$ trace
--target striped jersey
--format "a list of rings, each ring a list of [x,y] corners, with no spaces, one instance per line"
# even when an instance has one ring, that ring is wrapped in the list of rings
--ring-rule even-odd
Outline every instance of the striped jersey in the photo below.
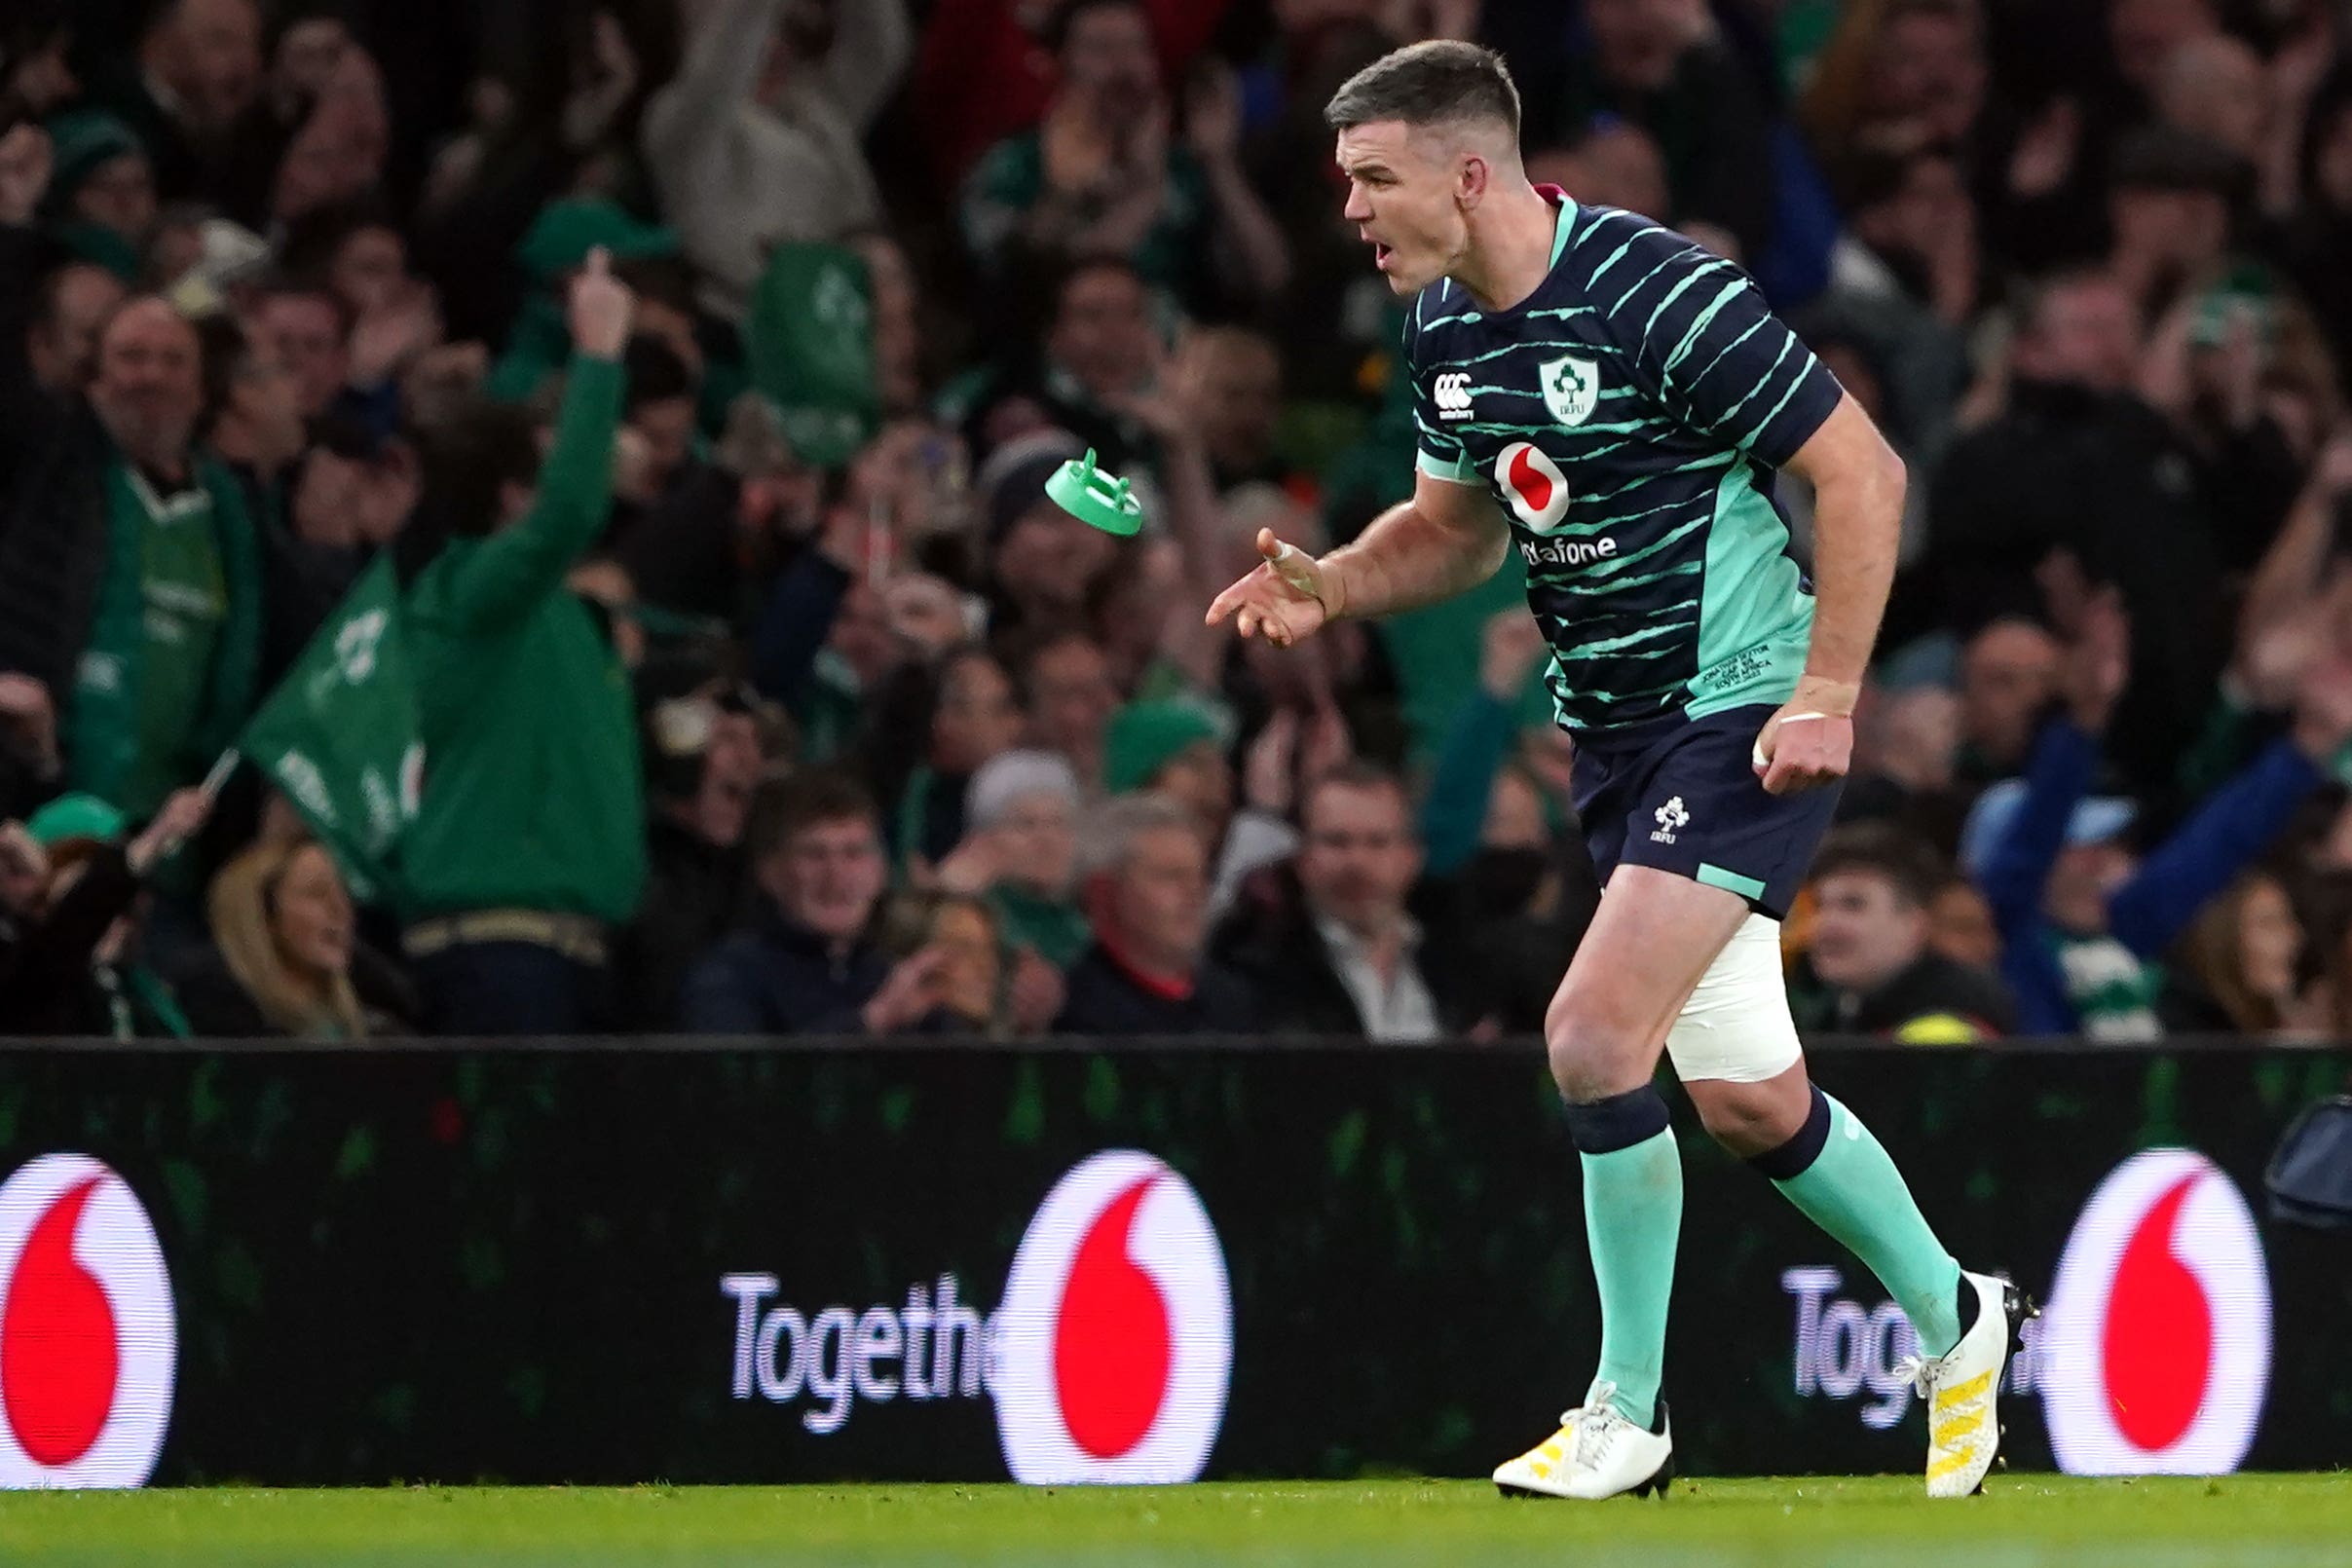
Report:
[[[1843,395],[1837,381],[1768,307],[1745,273],[1673,233],[1619,208],[1579,205],[1547,189],[1559,206],[1550,270],[1532,295],[1508,311],[1484,312],[1462,286],[1444,280],[1423,290],[1408,313],[1403,345],[1413,391],[1421,470],[1443,480],[1486,486],[1502,506],[1527,569],[1529,602],[1553,653],[1548,677],[1560,724],[1576,732],[1639,730],[1749,703],[1786,702],[1805,662],[1812,614],[1811,590],[1788,552],[1789,531],[1770,496],[1771,468],[1787,462],[1824,421]]]

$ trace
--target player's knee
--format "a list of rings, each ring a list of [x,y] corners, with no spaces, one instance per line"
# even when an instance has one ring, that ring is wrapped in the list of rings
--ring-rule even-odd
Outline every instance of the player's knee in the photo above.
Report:
[[[1776,1080],[1760,1083],[1702,1081],[1686,1084],[1706,1132],[1734,1154],[1745,1159],[1780,1146],[1803,1126],[1809,1099],[1802,1087],[1792,1092],[1784,1082]]]
[[[1651,1064],[1643,1059],[1647,1033],[1580,987],[1564,986],[1548,1007],[1545,1029],[1549,1065],[1555,1083],[1563,1097],[1576,1103],[1617,1094],[1649,1078]]]

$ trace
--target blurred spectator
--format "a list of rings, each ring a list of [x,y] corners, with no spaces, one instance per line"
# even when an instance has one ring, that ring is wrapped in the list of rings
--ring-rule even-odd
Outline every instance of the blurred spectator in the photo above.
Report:
[[[1919,571],[1939,587],[1945,619],[1966,634],[2001,615],[2038,616],[2044,595],[2041,574],[2052,566],[2120,586],[2132,629],[2131,679],[2108,751],[2127,778],[2147,788],[2167,783],[2226,657],[2229,630],[2214,584],[2222,579],[2215,529],[2196,490],[2196,464],[2163,417],[2131,393],[2137,327],[2131,297],[2108,273],[2064,273],[2035,288],[2021,310],[2005,414],[1953,445],[1934,474],[1929,550]]]
[[[994,624],[1002,632],[1033,635],[1085,623],[1091,601],[1119,557],[1119,546],[1110,537],[1087,525],[1043,497],[1044,481],[1077,451],[1059,432],[1037,435],[1002,450],[983,467],[978,487],[984,503]]]
[[[651,813],[646,888],[637,913],[619,938],[616,970],[622,1028],[659,1032],[676,1023],[683,986],[695,961],[737,924],[746,907],[749,879],[745,839],[764,767],[756,694],[731,683],[712,681],[650,702],[641,717],[647,758],[646,778]]]
[[[143,830],[126,840],[125,814],[93,795],[59,796],[32,816],[14,851],[20,868],[39,866],[47,877],[37,901],[16,917],[17,939],[0,957],[0,1032],[55,1038],[98,1037],[120,1040],[189,1036],[191,1027],[169,985],[146,963],[141,940],[151,901],[146,884],[159,867],[205,825],[213,803],[203,792],[191,789],[173,793]],[[40,852],[26,855],[26,841]]]
[[[1018,1029],[1012,1014],[1004,952],[996,915],[988,902],[970,894],[934,890],[902,892],[888,899],[879,920],[879,941],[884,953],[900,961],[919,953],[936,954],[938,1008],[926,1023],[942,1031],[999,1039],[1033,1029]]]
[[[111,113],[86,109],[60,116],[50,125],[56,162],[49,194],[49,208],[63,228],[70,246],[128,280],[135,280],[158,220],[157,185],[146,148],[130,127]]]
[[[0,471],[9,481],[0,520],[0,670],[17,670],[44,684],[72,741],[67,764],[74,786],[105,798],[136,817],[153,812],[171,790],[204,774],[252,706],[262,617],[258,534],[234,476],[193,445],[204,397],[197,331],[163,299],[139,297],[107,320],[88,395],[58,402],[33,387],[21,317],[0,313]],[[0,295],[19,308],[37,293],[37,250],[20,232],[46,180],[46,143],[36,130],[20,126],[0,141]]]
[[[1514,61],[1530,122],[1525,131],[1531,146],[1549,139],[1573,145],[1595,120],[1610,116],[1640,128],[1661,145],[1681,219],[1720,228],[1732,237],[1741,256],[1758,255],[1769,238],[1773,188],[1772,123],[1756,83],[1716,34],[1704,5],[1695,0],[1587,0],[1583,13],[1589,50],[1558,61]]]
[[[1279,862],[1295,851],[1300,839],[1288,820],[1300,775],[1314,776],[1348,760],[1346,731],[1336,713],[1327,710],[1314,718],[1311,736],[1294,710],[1275,715],[1251,749],[1248,799],[1237,811],[1235,771],[1224,755],[1221,728],[1203,708],[1183,699],[1130,702],[1114,715],[1104,734],[1102,788],[1110,796],[1148,791],[1183,806],[1212,848],[1212,910],[1221,912],[1231,904],[1245,877],[1257,868]]]
[[[1015,0],[940,0],[929,11],[912,95],[943,191],[956,186],[973,162],[999,139],[1035,125],[1045,114],[1057,89],[1057,42],[1072,23],[1063,8]],[[1229,0],[1144,0],[1156,57],[1171,73],[1184,70],[1215,30]]]
[[[2153,962],[2275,838],[2297,804],[2320,788],[2336,754],[2352,737],[2352,666],[2337,653],[2317,658],[2301,672],[2295,727],[2198,805],[2172,836],[2143,859],[2121,841],[2134,814],[2129,804],[2087,796],[2099,760],[2099,738],[2125,686],[2129,634],[2114,593],[2107,589],[2090,608],[2066,661],[2067,713],[2046,721],[2023,783],[1997,787],[1979,800],[1962,838],[1963,860],[1984,889],[2003,938],[2002,971],[2019,999],[2021,1029],[2033,1033],[2083,1033],[2095,1039],[2149,1039],[2161,1030],[2155,1007],[2163,976]]]
[[[1987,974],[1997,973],[2001,952],[2000,934],[1984,895],[1962,871],[1951,872],[1932,894],[1927,911],[1927,946],[1931,952],[1951,962]]]
[[[2232,1033],[2255,1036],[2320,1032],[2328,1022],[2307,1008],[2299,991],[2308,944],[2284,882],[2268,872],[2249,872],[2206,907],[2182,940],[2159,1003],[2159,1015],[2168,1033]]]
[[[2352,269],[2340,264],[2352,246],[2352,76],[2339,75],[2335,85],[2313,104],[2297,162],[2297,203],[2281,227],[2279,245],[2282,261],[2320,318],[2337,367],[2352,365]]]
[[[428,504],[441,520],[443,540],[411,530],[405,609],[429,774],[402,849],[407,950],[437,1031],[478,1034],[598,1032],[612,1023],[608,945],[612,929],[635,914],[646,877],[642,765],[620,662],[606,622],[567,586],[567,575],[605,531],[633,299],[598,251],[572,288],[570,333],[577,346],[553,440],[541,462],[535,424],[518,411],[488,406],[438,435],[428,461]]]
[[[2190,131],[2161,123],[2131,133],[2119,144],[2109,181],[2109,210],[2113,242],[2108,269],[2147,320],[2153,320],[2185,294],[2215,282],[2230,249],[2232,205],[2246,195],[2252,172],[2233,152]]]
[[[249,228],[264,227],[282,133],[260,101],[263,77],[261,10],[254,0],[167,0],[149,9],[134,59],[120,58],[92,82],[93,98],[122,117],[153,162],[157,193],[167,200],[202,197]]]
[[[882,203],[859,145],[867,129],[889,97],[908,62],[913,41],[903,0],[863,0],[826,5],[803,0],[714,0],[704,10],[678,76],[654,95],[644,121],[644,156],[689,258],[703,273],[712,308],[740,319],[775,244],[838,239],[877,222]]]
[[[1001,925],[1008,949],[1031,952],[1057,969],[1066,969],[1081,954],[1092,935],[1076,897],[1076,823],[1081,802],[1077,779],[1065,760],[1050,752],[1015,750],[998,754],[974,772],[966,797],[969,831],[963,842],[938,867],[940,882],[950,890],[985,895]]]
[[[965,838],[966,793],[973,774],[990,759],[1013,748],[1020,739],[1021,716],[1010,679],[995,658],[981,647],[967,646],[952,651],[933,667],[909,666],[900,673],[896,690],[881,694],[877,740],[921,746],[904,765],[891,759],[877,760],[889,803],[889,847],[894,864],[935,866]]]
[[[1282,1033],[1357,1035],[1381,1044],[1429,1042],[1471,1026],[1492,1003],[1477,988],[1478,971],[1469,960],[1468,941],[1475,938],[1457,917],[1419,920],[1407,908],[1421,878],[1423,856],[1401,781],[1375,765],[1358,763],[1331,771],[1305,787],[1300,809],[1301,843],[1294,862],[1296,896],[1265,912],[1244,910],[1218,935],[1217,952],[1253,984],[1261,1000],[1261,1027]]]
[[[2044,713],[2056,695],[2061,649],[2047,631],[2031,619],[2009,616],[1987,625],[1965,644],[1960,661],[1958,776],[1977,785],[2014,776],[2022,769]]]
[[[323,285],[286,284],[271,288],[260,297],[248,315],[252,331],[276,363],[294,379],[300,416],[314,420],[326,413],[345,390],[350,367],[346,344],[348,325],[340,299]]]
[[[95,372],[100,329],[125,299],[125,289],[113,274],[95,264],[77,262],[51,270],[42,280],[32,317],[26,352],[32,378],[42,391],[62,400],[86,392]]]
[[[358,941],[352,900],[329,853],[315,841],[297,839],[259,842],[221,869],[210,887],[207,904],[212,948],[176,981],[175,991],[192,1030],[198,1035],[243,1038],[277,1036],[353,1041],[411,1031],[419,1009],[413,990],[392,963]]]
[[[1530,178],[1542,183],[1559,183],[1582,204],[1617,206],[1665,224],[1675,218],[1674,201],[1668,186],[1664,158],[1655,139],[1638,126],[1610,116],[1594,121],[1574,143],[1555,152],[1540,153],[1529,161]]]
[[[1102,650],[1090,638],[1077,631],[1050,632],[1030,650],[1022,672],[1027,740],[1032,744],[1059,756],[1088,792],[1099,791],[1101,778],[1103,733],[1119,704],[1119,692]]]
[[[20,674],[0,673],[0,822],[19,818],[61,789],[64,769],[56,711],[46,685]]]
[[[1809,882],[1813,902],[1810,940],[1800,971],[1791,978],[1791,1004],[1801,1030],[1879,1034],[1914,1044],[1966,1043],[2014,1031],[2016,1006],[1999,979],[1940,954],[1930,944],[1930,908],[1940,877],[1932,856],[1900,829],[1880,823],[1839,829],[1816,854]]]
[[[1258,482],[1282,483],[1290,476],[1275,448],[1283,396],[1283,364],[1280,347],[1266,334],[1238,326],[1217,326],[1191,332],[1179,344],[1173,372],[1180,413],[1200,441],[1211,466],[1217,494],[1228,494],[1241,485]]]
[[[1174,799],[1145,795],[1104,802],[1087,821],[1081,835],[1080,870],[1096,940],[1066,975],[1067,998],[1054,1029],[1060,1033],[1087,1035],[1165,1035],[1248,1032],[1258,1025],[1257,1000],[1246,984],[1205,957],[1210,915],[1207,845],[1195,815]]]
[[[963,186],[961,219],[966,244],[985,269],[1003,275],[1021,258],[1116,257],[1131,261],[1143,280],[1196,302],[1220,281],[1252,298],[1278,291],[1288,277],[1287,242],[1239,167],[1241,101],[1229,67],[1206,68],[1188,83],[1180,113],[1163,88],[1142,0],[1072,0],[1056,15],[1058,84],[1041,125],[1001,140],[983,157]]]
[[[885,1034],[951,1025],[938,1017],[947,984],[948,957],[932,940],[894,962],[868,936],[887,873],[873,801],[863,788],[840,775],[818,772],[798,777],[783,791],[754,840],[754,874],[764,897],[750,928],[723,941],[693,969],[683,994],[680,1023],[688,1031],[726,1034]]]

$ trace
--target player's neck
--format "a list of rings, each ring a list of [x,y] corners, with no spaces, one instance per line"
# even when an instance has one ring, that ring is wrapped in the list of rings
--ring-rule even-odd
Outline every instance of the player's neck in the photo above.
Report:
[[[1481,209],[1470,248],[1452,276],[1488,312],[1515,309],[1536,291],[1550,271],[1558,209],[1530,184],[1521,179],[1514,190]]]

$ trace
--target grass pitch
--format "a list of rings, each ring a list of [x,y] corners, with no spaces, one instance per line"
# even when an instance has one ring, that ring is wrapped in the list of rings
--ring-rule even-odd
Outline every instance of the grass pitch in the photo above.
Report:
[[[555,1564],[935,1568],[966,1563],[1049,1568],[1169,1568],[1248,1563],[1252,1568],[1478,1568],[1516,1563],[1831,1568],[2009,1568],[2013,1565],[2309,1568],[2352,1564],[2352,1474],[2091,1481],[2058,1476],[2002,1476],[1967,1503],[1928,1505],[1914,1477],[1702,1480],[1679,1483],[1668,1501],[1582,1506],[1502,1502],[1485,1483],[1409,1481],[1240,1484],[1123,1490],[932,1486],[324,1491],[232,1489],[69,1494],[0,1493],[0,1562],[9,1565],[397,1568],[445,1563],[555,1568]]]

